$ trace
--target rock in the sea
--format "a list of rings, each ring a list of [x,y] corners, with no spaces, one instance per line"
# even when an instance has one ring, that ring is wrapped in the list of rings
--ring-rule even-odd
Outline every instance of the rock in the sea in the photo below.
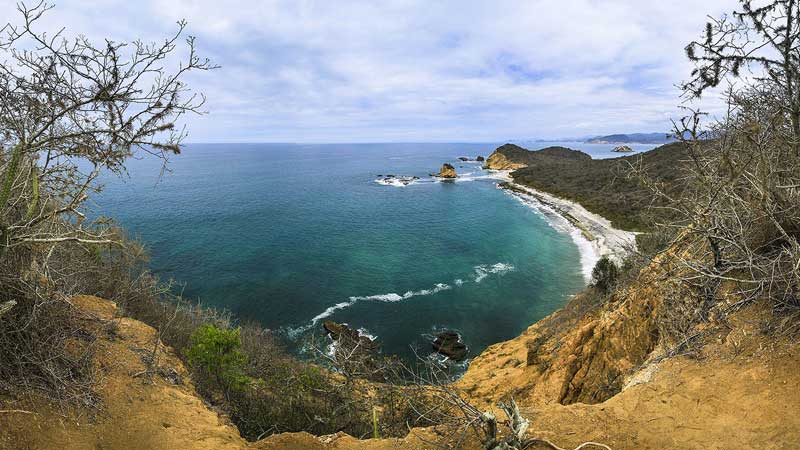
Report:
[[[471,160],[467,157],[462,157],[464,156],[458,158],[458,159],[465,162]]]
[[[431,175],[442,178],[453,179],[457,177],[457,174],[454,167],[450,164],[444,163],[441,168],[439,173]]]
[[[484,157],[479,155],[479,156],[476,157],[476,161],[481,162],[485,161],[484,160]]]
[[[438,334],[432,343],[432,346],[435,351],[443,355],[454,361],[461,361],[465,359],[468,353],[468,348],[461,340],[461,336],[456,332],[449,329]]]
[[[622,153],[634,152],[634,149],[626,145],[616,146],[612,151],[615,152],[624,152]]]
[[[365,336],[360,335],[358,331],[352,329],[345,324],[341,324],[331,321],[325,321],[322,325],[324,330],[330,335],[333,340],[350,344],[359,344],[364,350],[374,350],[378,348],[378,345],[376,341]]]

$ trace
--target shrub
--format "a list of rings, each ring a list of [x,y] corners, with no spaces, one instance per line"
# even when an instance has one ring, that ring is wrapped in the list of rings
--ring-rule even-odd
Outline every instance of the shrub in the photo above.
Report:
[[[592,272],[592,285],[603,293],[607,293],[613,290],[616,285],[619,274],[619,269],[615,263],[611,259],[604,255],[596,264]]]
[[[214,380],[223,390],[227,397],[229,392],[241,390],[252,381],[243,371],[248,358],[241,350],[240,329],[222,329],[210,324],[206,324],[194,332],[191,339],[191,346],[187,353],[189,364]]]

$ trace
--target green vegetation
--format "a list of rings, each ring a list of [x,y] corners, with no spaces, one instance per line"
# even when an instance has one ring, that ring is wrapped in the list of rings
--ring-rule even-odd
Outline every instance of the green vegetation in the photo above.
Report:
[[[287,354],[278,336],[254,324],[238,324],[227,313],[188,302],[146,269],[146,253],[108,220],[87,221],[84,205],[89,193],[96,191],[99,172],[123,173],[126,159],[141,151],[164,157],[178,152],[182,135],[173,133],[174,118],[199,106],[180,99],[187,89],[181,80],[187,70],[212,68],[194,54],[192,39],[188,41],[191,58],[178,73],[168,74],[160,65],[172,50],[180,32],[163,47],[132,43],[126,60],[126,45],[109,42],[94,48],[85,38],[72,41],[45,40],[29,27],[48,9],[41,5],[30,11],[21,6],[26,25],[11,30],[9,41],[0,41],[0,51],[27,70],[21,75],[10,69],[0,71],[0,106],[26,120],[0,116],[0,397],[46,396],[62,407],[96,407],[103,400],[94,395],[93,351],[100,332],[113,336],[114,321],[87,326],[87,316],[69,301],[76,294],[96,295],[117,302],[122,312],[157,329],[151,357],[142,358],[147,378],[163,374],[156,354],[166,343],[189,365],[193,381],[204,398],[229,414],[244,436],[253,440],[271,433],[302,430],[322,435],[342,431],[358,437],[404,435],[410,427],[454,423],[465,430],[485,420],[493,427],[486,448],[514,448],[495,446],[496,421],[464,402],[441,375],[409,370],[394,359],[357,351],[357,344],[339,340],[332,356],[311,345],[326,359],[303,362]],[[736,24],[721,21],[707,27],[707,40],[688,46],[689,58],[699,66],[685,89],[696,95],[738,73],[744,65],[762,66],[770,75],[727,95],[729,116],[701,131],[699,111],[679,123],[674,135],[687,138],[643,154],[598,161],[581,152],[555,146],[534,153],[510,144],[497,150],[529,166],[512,173],[516,182],[578,202],[623,228],[651,231],[640,240],[640,254],[631,255],[620,269],[606,257],[593,270],[594,286],[555,319],[547,319],[542,326],[560,330],[599,307],[661,251],[677,241],[691,241],[692,249],[672,255],[682,273],[669,275],[680,287],[661,309],[659,335],[679,348],[697,337],[697,325],[753,302],[764,302],[780,320],[765,323],[762,330],[800,332],[800,102],[800,26],[785,27],[773,17],[799,17],[796,2],[775,2],[739,15]],[[541,366],[535,341],[527,364]],[[101,83],[91,73],[116,73]],[[511,424],[519,414],[514,406],[508,414]],[[29,45],[31,36],[49,46]],[[78,168],[78,160],[91,168],[88,174]],[[64,61],[57,71],[52,70],[52,60]],[[772,44],[766,57],[757,53]],[[744,37],[747,43],[726,42]],[[156,85],[140,85],[147,78]]]
[[[497,148],[513,161],[527,164],[527,167],[515,171],[511,174],[515,182],[579,203],[588,210],[608,218],[618,228],[635,231],[644,231],[652,228],[654,208],[666,207],[665,202],[655,198],[652,189],[637,176],[632,175],[633,169],[638,169],[652,176],[651,182],[676,195],[683,189],[685,176],[682,169],[687,159],[686,145],[679,142],[666,145],[645,153],[610,159],[593,159],[585,153],[567,149],[556,152],[553,148],[536,151],[529,151],[516,146],[505,146]]]
[[[206,376],[213,377],[216,381],[226,392],[230,390],[241,390],[253,380],[244,374],[244,368],[248,358],[241,352],[240,329],[223,329],[211,324],[205,324],[194,332],[191,337],[191,345],[187,352],[188,363],[195,369],[205,372]]]
[[[598,289],[601,293],[605,294],[613,290],[616,286],[619,275],[619,269],[615,263],[611,259],[606,256],[602,256],[598,261],[592,271],[592,286]]]

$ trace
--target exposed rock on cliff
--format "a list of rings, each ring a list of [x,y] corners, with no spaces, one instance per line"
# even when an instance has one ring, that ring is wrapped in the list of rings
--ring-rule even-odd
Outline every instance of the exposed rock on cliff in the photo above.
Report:
[[[563,147],[549,147],[539,150],[534,151],[528,150],[513,144],[505,144],[494,151],[486,161],[484,168],[494,170],[515,170],[542,163],[550,163],[563,160],[591,160],[591,156],[582,152]]]
[[[438,174],[432,174],[432,176],[448,179],[453,179],[457,177],[457,174],[454,167],[448,163],[444,163],[440,170]]]
[[[65,412],[60,404],[53,404],[45,399],[34,398],[11,405],[0,400],[0,409],[27,410],[36,414],[0,414],[0,449],[17,449],[68,450],[91,449],[120,450],[133,448],[145,450],[160,449],[239,450],[248,445],[233,425],[206,406],[195,390],[188,372],[170,347],[159,346],[159,372],[149,376],[134,376],[148,368],[144,361],[152,351],[157,332],[151,327],[133,319],[116,316],[116,305],[112,302],[91,296],[78,296],[70,301],[85,314],[87,329],[96,330],[99,337],[94,343],[96,370],[98,383],[95,389],[102,407],[98,410],[76,411]]]
[[[496,151],[490,155],[486,161],[484,168],[494,170],[515,170],[521,168],[526,167],[526,164],[516,162],[512,162],[505,154]]]

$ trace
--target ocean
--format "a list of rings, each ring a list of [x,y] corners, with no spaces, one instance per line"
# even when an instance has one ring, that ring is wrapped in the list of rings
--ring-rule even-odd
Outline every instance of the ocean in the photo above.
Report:
[[[161,175],[161,162],[150,157],[130,161],[126,178],[105,178],[105,190],[91,199],[92,211],[112,217],[149,248],[152,270],[165,279],[175,279],[185,297],[230,310],[240,321],[255,321],[286,336],[298,352],[308,335],[321,335],[323,320],[342,322],[378,339],[383,352],[409,358],[429,355],[432,336],[443,328],[459,331],[473,358],[490,345],[510,338],[563,305],[587,284],[592,261],[591,250],[574,229],[497,187],[497,176],[481,169],[479,163],[458,161],[458,157],[488,156],[499,144],[188,144]],[[597,158],[617,156],[612,146],[571,143],[523,143],[531,149],[557,144],[583,150]],[[461,176],[454,183],[430,178],[447,161]],[[380,182],[389,175],[420,177],[408,185]],[[632,146],[640,151],[654,146]]]

